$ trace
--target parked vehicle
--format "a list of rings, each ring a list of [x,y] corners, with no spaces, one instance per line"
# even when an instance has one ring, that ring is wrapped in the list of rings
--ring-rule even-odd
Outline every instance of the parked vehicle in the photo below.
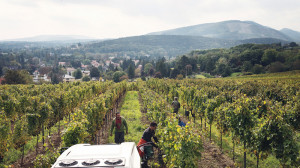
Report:
[[[135,142],[124,142],[120,144],[91,145],[89,144],[80,144],[74,145],[63,152],[51,168],[63,168],[61,167],[68,168],[141,168],[140,161],[140,157],[137,150]]]

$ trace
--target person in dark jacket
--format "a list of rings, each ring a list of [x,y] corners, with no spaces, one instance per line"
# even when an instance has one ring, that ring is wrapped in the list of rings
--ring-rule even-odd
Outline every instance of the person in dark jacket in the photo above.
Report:
[[[115,128],[115,143],[119,144],[125,141],[124,138],[124,133],[126,129],[126,134],[128,134],[128,128],[127,123],[125,119],[126,118],[121,117],[120,112],[118,112],[116,113],[116,117],[112,122],[111,131],[110,135],[112,136],[113,131]]]
[[[153,150],[153,146],[157,148],[158,147],[156,144],[154,144],[158,142],[157,136],[156,138],[155,133],[155,131],[157,127],[157,124],[154,122],[152,122],[149,127],[145,130],[137,146],[137,148],[141,158],[142,158],[143,163],[142,167],[147,167],[147,163],[148,159],[152,157],[154,154]],[[154,141],[156,142],[154,143],[152,140],[152,137]]]
[[[178,125],[182,127],[185,127],[187,125],[180,119],[182,118],[178,117]]]
[[[174,97],[174,101],[172,103],[173,109],[173,113],[176,113],[177,114],[180,108],[180,103],[178,101],[178,97]]]

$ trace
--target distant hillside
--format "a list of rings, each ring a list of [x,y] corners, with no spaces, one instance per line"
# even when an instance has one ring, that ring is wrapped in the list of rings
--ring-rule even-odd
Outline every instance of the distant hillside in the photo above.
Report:
[[[21,41],[34,42],[38,42],[55,41],[75,41],[73,40],[80,41],[89,41],[93,40],[92,38],[84,36],[68,35],[41,35],[39,36],[38,36],[23,38],[8,40],[5,41]]]
[[[290,37],[294,42],[300,42],[300,32],[296,31],[286,28],[283,29],[279,31],[286,35]]]
[[[143,36],[139,36],[129,37],[105,41],[91,44],[85,46],[91,51],[95,51],[103,53],[118,53],[123,55],[125,54],[129,56],[135,56],[139,55],[159,57],[166,56],[171,56],[171,57],[187,53],[193,50],[200,49],[226,48],[227,48],[241,44],[240,42],[231,40],[226,40],[218,39],[196,36],[190,36],[168,35],[145,35]]]
[[[230,40],[211,38],[199,36],[170,35],[145,35],[141,36],[136,36],[104,41],[85,45],[86,49],[91,52],[108,53],[114,53],[118,55],[126,55],[131,57],[140,56],[147,56],[160,57],[167,56],[172,57],[180,55],[185,54],[193,50],[213,49],[220,48],[228,48],[242,44],[250,43],[259,44],[285,43],[289,43],[286,41],[277,39],[269,38],[264,38],[241,40],[238,41],[234,40]]]
[[[270,38],[252,38],[254,39],[250,39],[240,40],[241,43],[245,44],[249,43],[254,44],[272,44],[276,43],[287,44],[290,42],[288,41],[278,39]]]
[[[30,47],[44,47],[65,46],[70,44],[79,43],[79,42],[85,45],[81,47],[79,52],[83,52],[96,53],[102,56],[123,56],[138,57],[142,56],[161,57],[173,57],[188,53],[194,50],[203,50],[221,48],[228,48],[242,44],[250,43],[257,44],[267,44],[280,43],[284,44],[293,41],[292,36],[296,39],[299,32],[284,29],[282,32],[266,27],[250,21],[240,21],[234,20],[215,23],[210,23],[191,26],[158,32],[147,34],[149,35],[136,36],[114,39],[98,40],[88,39],[88,37],[78,36],[38,36],[30,38],[17,39],[17,42],[0,42],[0,49],[4,49]],[[294,33],[289,37],[281,32],[290,33]]]
[[[179,35],[200,36],[231,40],[241,40],[257,38],[271,38],[284,40],[289,41],[292,39],[281,32],[276,30],[256,23],[251,21],[246,21],[232,20],[230,21],[226,21],[214,23],[208,23],[185,27],[169,30],[158,32],[151,33],[148,35]]]

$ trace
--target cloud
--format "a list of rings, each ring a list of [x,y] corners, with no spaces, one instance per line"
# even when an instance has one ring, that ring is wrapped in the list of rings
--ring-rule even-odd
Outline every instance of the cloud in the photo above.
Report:
[[[300,31],[300,23],[297,18],[300,11],[300,1],[296,0],[277,1],[271,0],[266,0],[262,1],[258,0],[200,0],[202,1],[194,0],[126,0],[67,0],[9,0],[5,1],[0,1],[0,22],[2,23],[0,29],[0,39],[14,38],[45,34],[62,34],[83,35],[100,38],[111,38],[145,34],[151,32],[192,25],[229,20],[251,20],[270,27],[278,29],[285,27]]]
[[[158,19],[144,16],[132,16],[124,13],[120,10],[107,6],[94,5],[89,3],[82,4],[82,3],[62,3],[47,1],[39,1],[41,2],[31,6],[15,5],[10,3],[5,5],[7,9],[0,12],[1,15],[0,20],[4,21],[6,24],[0,28],[1,37],[14,34],[14,35],[23,37],[30,36],[33,32],[35,35],[44,34],[69,34],[86,35],[99,38],[118,37],[133,35],[144,34],[156,27],[166,26],[166,24],[160,22]],[[7,36],[8,39],[11,36]]]

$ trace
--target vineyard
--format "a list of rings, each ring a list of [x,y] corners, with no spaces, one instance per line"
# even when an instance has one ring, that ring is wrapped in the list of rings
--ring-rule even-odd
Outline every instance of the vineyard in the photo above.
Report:
[[[134,91],[136,105],[144,115],[146,121],[134,123],[134,127],[130,133],[131,141],[138,141],[142,132],[150,121],[155,121],[159,124],[156,133],[159,140],[159,147],[164,163],[153,160],[152,167],[206,167],[201,160],[205,159],[205,144],[215,144],[222,153],[228,157],[233,164],[219,165],[215,167],[296,167],[300,166],[299,148],[300,142],[300,78],[299,73],[295,75],[273,76],[266,78],[259,76],[248,78],[204,79],[199,80],[191,79],[180,80],[162,79],[152,79],[145,81],[115,83],[111,82],[77,82],[52,85],[0,85],[0,167],[9,167],[13,165],[17,167],[27,167],[23,157],[35,152],[34,159],[29,167],[49,167],[59,155],[59,149],[79,143],[101,144],[107,142],[103,136],[107,133],[114,113],[121,108],[121,114],[126,113],[121,107],[121,103],[128,91]],[[171,104],[175,97],[178,97],[181,107],[179,114],[187,124],[185,127],[178,126],[178,115],[173,114]],[[140,115],[136,117],[132,113],[126,117],[129,125],[136,120],[141,120]],[[54,142],[54,135],[58,137],[59,142]],[[131,99],[124,104],[130,104]]]

